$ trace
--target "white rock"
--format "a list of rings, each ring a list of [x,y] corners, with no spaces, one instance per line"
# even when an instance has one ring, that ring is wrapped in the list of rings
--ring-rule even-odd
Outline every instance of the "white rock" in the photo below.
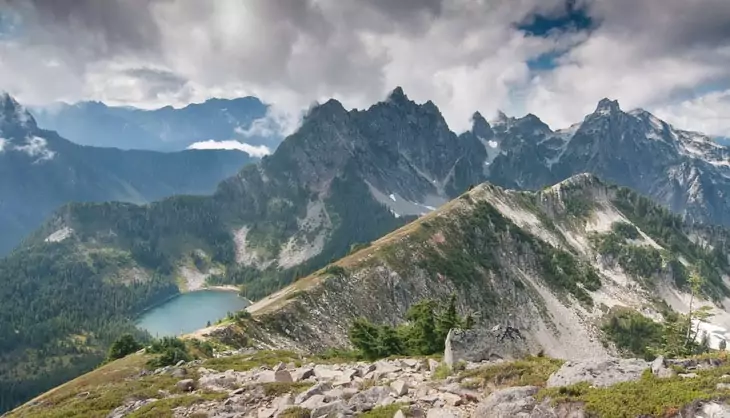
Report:
[[[325,396],[320,394],[315,394],[310,397],[305,401],[300,404],[301,408],[313,409],[317,408],[326,403],[325,400]],[[313,413],[312,416],[316,416]]]
[[[399,410],[394,414],[393,418],[406,418],[404,413],[400,410]]]
[[[286,370],[286,365],[282,362],[281,362],[276,366],[275,366],[273,370],[275,371],[279,371]]]
[[[431,373],[432,373],[438,368],[439,364],[440,363],[433,359],[428,359],[428,366]]]

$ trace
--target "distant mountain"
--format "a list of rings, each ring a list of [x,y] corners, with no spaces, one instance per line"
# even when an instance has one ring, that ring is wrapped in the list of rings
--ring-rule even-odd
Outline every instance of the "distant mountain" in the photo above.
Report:
[[[241,133],[250,128],[254,121],[264,117],[268,107],[254,96],[234,99],[210,99],[202,103],[189,105],[179,109],[169,106],[154,110],[146,110],[130,107],[112,107],[100,102],[81,102],[74,104],[59,103],[44,107],[35,108],[31,110],[39,125],[47,129],[56,131],[62,136],[78,144],[125,149],[138,149],[164,151],[176,151],[183,150],[193,143],[210,140],[222,141],[237,138],[243,142],[253,145],[264,145],[274,150],[280,141],[276,134],[260,133],[245,136]]]
[[[62,205],[72,201],[80,202],[117,200],[141,204],[175,194],[211,194],[219,181],[237,172],[243,165],[252,160],[247,154],[237,151],[188,151],[173,153],[165,153],[146,151],[123,151],[118,149],[81,146],[66,140],[54,132],[39,128],[33,117],[9,95],[1,95],[0,100],[0,231],[0,255],[6,254],[55,210]]]
[[[0,328],[0,340],[11,338],[5,350],[7,364],[16,364],[15,352],[42,347],[49,361],[43,375],[30,374],[21,379],[28,385],[17,393],[16,400],[65,375],[76,373],[87,367],[52,363],[65,352],[53,344],[82,329],[92,333],[133,328],[128,318],[159,299],[179,291],[198,288],[202,283],[243,285],[249,298],[259,299],[451,200],[473,186],[488,181],[507,188],[538,190],[579,173],[590,172],[611,183],[633,188],[683,216],[688,222],[703,221],[730,224],[728,150],[701,134],[678,130],[642,110],[623,112],[615,101],[602,100],[593,113],[569,129],[553,131],[534,114],[514,119],[502,114],[490,124],[478,112],[473,115],[473,128],[459,136],[451,131],[434,103],[414,104],[399,87],[384,100],[365,110],[347,110],[335,99],[311,109],[298,131],[285,139],[275,152],[221,183],[211,197],[176,196],[143,206],[126,203],[74,203],[62,207],[28,238],[25,245],[0,264],[0,282],[13,284],[0,300],[9,313],[6,329]],[[97,340],[74,340],[73,349],[97,357],[114,334],[109,332]],[[24,300],[46,301],[58,288],[79,290],[64,295],[63,304],[49,303],[43,310],[25,309]],[[116,302],[113,306],[88,304],[96,293]],[[68,318],[63,327],[52,326],[58,318]],[[43,287],[22,287],[42,280]],[[36,160],[45,154],[34,152]]]

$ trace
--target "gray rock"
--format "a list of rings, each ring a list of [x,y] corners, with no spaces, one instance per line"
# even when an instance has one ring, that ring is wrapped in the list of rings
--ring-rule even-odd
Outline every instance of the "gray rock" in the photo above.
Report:
[[[551,375],[547,382],[547,387],[553,387],[568,386],[582,382],[587,382],[593,386],[598,387],[604,387],[613,385],[620,382],[635,381],[639,379],[644,371],[651,367],[648,363],[642,360],[634,359],[611,359],[600,361],[566,362],[559,370]]]
[[[399,379],[391,383],[390,386],[396,396],[403,396],[407,394],[408,392],[408,386],[406,382],[402,380]]]
[[[269,418],[273,417],[277,410],[276,408],[262,408],[258,410],[257,417],[260,418]]]
[[[313,386],[301,393],[296,396],[294,403],[298,405],[304,402],[310,398],[315,395],[321,395],[325,392],[332,389],[331,385],[327,383],[321,383]]]
[[[305,367],[307,368],[303,368],[296,370],[293,374],[292,372],[292,377],[294,382],[299,382],[309,378],[315,376],[315,373],[313,368]]]
[[[536,404],[534,396],[537,392],[539,388],[532,386],[526,386],[524,387],[516,387],[499,390],[492,393],[482,402],[477,407],[473,415],[474,418],[507,418],[516,417],[525,418],[529,417]]]
[[[730,384],[726,383],[719,383],[716,385],[716,389],[719,390],[730,390]]]
[[[453,406],[458,406],[462,404],[462,399],[460,395],[446,392],[448,393],[442,393],[439,397],[447,404]]]
[[[456,414],[455,414],[451,411],[447,409],[441,408],[433,408],[428,410],[426,417],[429,418],[458,418]]]
[[[133,401],[128,402],[121,406],[116,408],[107,415],[107,418],[122,418],[126,416],[140,408],[150,403],[157,401],[157,399],[153,398],[149,398],[149,399]]]
[[[682,378],[696,378],[697,376],[697,374],[695,373],[685,373],[683,374],[681,373],[677,375]]]
[[[349,399],[348,404],[359,412],[368,411],[385,399],[390,397],[391,389],[383,386],[375,386],[356,394]]]
[[[330,416],[335,414],[344,412],[348,411],[347,404],[343,401],[339,400],[324,404],[312,409],[311,416],[314,417]]]
[[[275,366],[273,370],[275,371],[279,371],[286,370],[287,366],[282,362],[281,362],[276,366]]]
[[[315,394],[310,397],[305,401],[300,404],[301,408],[313,409],[317,408],[322,405],[326,403],[325,400],[325,396],[320,394]]]
[[[342,372],[334,369],[328,366],[320,365],[316,365],[313,370],[315,375],[318,379],[328,380],[332,380],[332,381],[340,379],[342,376]]]
[[[177,382],[176,385],[177,388],[182,391],[187,392],[193,391],[195,388],[195,381],[192,379],[185,379]]]
[[[172,369],[170,373],[171,375],[172,376],[176,378],[182,378],[186,376],[187,374],[187,370],[183,368],[174,368],[176,369]]]
[[[439,364],[440,363],[433,359],[428,359],[428,367],[430,372],[432,373],[438,368]]]
[[[272,407],[274,407],[278,410],[282,410],[288,407],[289,406],[294,404],[294,399],[292,395],[290,394],[286,394],[279,397],[278,397],[272,401]]]
[[[479,328],[464,330],[453,329],[448,333],[445,343],[444,362],[452,367],[460,361],[480,362],[484,360],[521,358],[527,355],[536,348],[515,328],[508,326],[498,326],[491,329]]]
[[[262,383],[271,383],[276,382],[285,383],[289,383],[293,382],[292,376],[288,371],[284,370],[280,370],[276,371],[266,371],[260,372],[257,376],[257,380]]]

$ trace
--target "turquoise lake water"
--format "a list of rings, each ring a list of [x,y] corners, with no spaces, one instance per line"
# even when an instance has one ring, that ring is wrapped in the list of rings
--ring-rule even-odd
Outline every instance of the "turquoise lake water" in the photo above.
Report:
[[[153,337],[173,336],[195,331],[206,326],[207,321],[214,323],[219,319],[225,318],[228,312],[235,312],[248,306],[248,301],[238,296],[236,292],[217,290],[203,290],[181,294],[144,313],[137,322],[138,327],[147,330]]]

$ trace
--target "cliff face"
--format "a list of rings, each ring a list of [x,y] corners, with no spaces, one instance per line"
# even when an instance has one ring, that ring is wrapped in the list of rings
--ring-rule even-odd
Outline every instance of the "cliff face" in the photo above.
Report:
[[[455,293],[461,311],[475,314],[480,328],[489,329],[499,325],[517,328],[525,338],[529,351],[561,358],[577,359],[608,356],[611,349],[601,344],[600,319],[614,306],[626,306],[660,319],[660,295],[679,312],[685,310],[686,286],[674,263],[678,258],[689,270],[709,261],[713,256],[708,248],[694,243],[701,235],[706,242],[722,242],[725,232],[694,229],[662,209],[626,189],[606,185],[591,175],[579,175],[539,192],[517,192],[484,183],[437,210],[372,243],[361,250],[247,308],[255,318],[247,324],[245,333],[256,345],[317,351],[327,347],[349,346],[347,331],[354,318],[364,317],[376,323],[399,324],[410,306],[424,298],[446,300]],[[729,292],[723,280],[728,272],[725,262],[714,263],[703,291],[707,299],[716,301],[717,322],[727,327],[729,315],[720,306]],[[231,341],[239,326],[233,325],[202,330],[198,333]],[[644,265],[624,258],[618,249],[647,252],[647,261],[658,255],[660,261]],[[615,249],[602,244],[608,237],[619,240]],[[636,235],[625,239],[620,230],[636,230]]]

